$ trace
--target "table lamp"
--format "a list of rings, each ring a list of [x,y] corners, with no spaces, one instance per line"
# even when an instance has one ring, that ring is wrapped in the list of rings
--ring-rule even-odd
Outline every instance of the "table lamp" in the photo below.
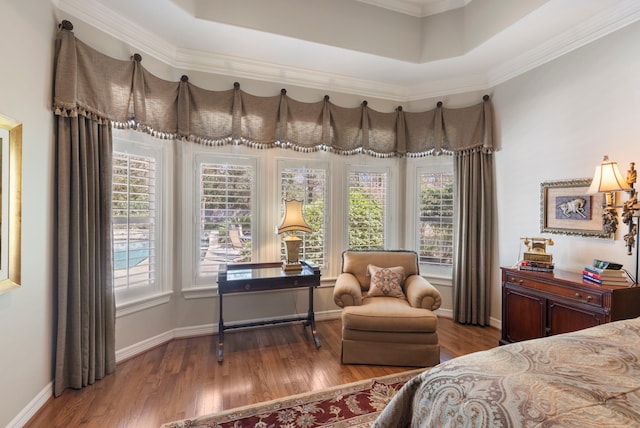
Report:
[[[287,234],[283,238],[286,248],[286,259],[283,263],[283,271],[298,271],[302,270],[302,266],[299,260],[299,253],[302,239],[295,234],[295,232],[312,232],[311,228],[306,222],[303,216],[302,207],[302,201],[294,200],[284,200],[284,215],[282,220],[277,229],[278,234]]]

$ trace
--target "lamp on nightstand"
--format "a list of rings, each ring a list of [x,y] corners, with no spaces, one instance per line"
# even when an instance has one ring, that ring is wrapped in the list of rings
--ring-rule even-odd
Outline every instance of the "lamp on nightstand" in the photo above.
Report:
[[[280,225],[277,227],[277,234],[288,234],[283,238],[286,248],[286,259],[283,265],[283,271],[297,271],[302,270],[302,266],[299,260],[299,253],[302,239],[294,234],[297,232],[312,232],[311,228],[306,222],[303,216],[302,207],[302,201],[294,200],[284,200],[284,215]]]

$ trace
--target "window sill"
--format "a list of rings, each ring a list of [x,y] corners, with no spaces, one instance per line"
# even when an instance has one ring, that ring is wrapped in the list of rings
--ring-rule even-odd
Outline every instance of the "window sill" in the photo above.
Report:
[[[453,287],[452,281],[452,279],[450,276],[446,276],[428,275],[424,273],[420,275],[422,276],[429,281],[432,285],[437,286]]]
[[[116,306],[116,318],[137,312],[168,303],[171,298],[172,292],[168,291],[167,292],[163,292],[124,302]]]
[[[182,292],[184,299],[189,299],[210,298],[218,296],[217,290],[217,286],[200,286],[198,287],[183,288]]]

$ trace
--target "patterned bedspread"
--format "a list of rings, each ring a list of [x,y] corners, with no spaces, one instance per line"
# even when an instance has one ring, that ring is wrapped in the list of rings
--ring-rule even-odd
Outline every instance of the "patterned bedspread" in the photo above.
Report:
[[[640,318],[610,323],[572,333],[512,344],[452,359],[424,372],[405,384],[375,422],[373,427],[541,427],[640,427]]]

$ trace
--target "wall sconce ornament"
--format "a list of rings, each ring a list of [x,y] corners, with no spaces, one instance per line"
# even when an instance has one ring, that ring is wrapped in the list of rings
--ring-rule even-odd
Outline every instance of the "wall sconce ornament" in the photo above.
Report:
[[[623,236],[627,249],[627,254],[632,256],[633,250],[638,241],[638,222],[632,219],[639,216],[635,213],[640,209],[638,205],[637,192],[634,186],[637,180],[637,172],[635,168],[635,163],[631,161],[626,180],[620,171],[616,162],[609,161],[609,157],[605,155],[602,164],[596,166],[594,177],[588,192],[589,194],[600,193],[606,193],[606,205],[603,209],[603,228],[608,232],[612,234],[616,232],[618,225],[618,214],[617,209],[622,207],[622,222],[628,226],[628,232]],[[615,198],[615,192],[624,191],[629,193],[629,199],[621,205],[616,205]],[[638,252],[636,248],[636,267],[634,281],[638,282]]]
[[[283,263],[283,271],[298,271],[302,270],[302,265],[299,260],[299,253],[302,239],[294,234],[297,232],[312,232],[311,228],[306,222],[303,216],[302,205],[302,201],[293,200],[284,200],[284,215],[280,224],[277,229],[277,234],[288,234],[283,238],[286,248],[286,259]]]
[[[632,255],[632,250],[635,245],[638,224],[633,220],[637,206],[637,191],[632,187],[636,180],[634,165],[632,161],[629,173],[629,177],[633,177],[633,181],[628,183],[632,186],[631,196],[623,205],[623,212],[622,217],[623,223],[627,224],[629,228],[629,232],[623,236],[627,244],[627,251],[628,255]]]

